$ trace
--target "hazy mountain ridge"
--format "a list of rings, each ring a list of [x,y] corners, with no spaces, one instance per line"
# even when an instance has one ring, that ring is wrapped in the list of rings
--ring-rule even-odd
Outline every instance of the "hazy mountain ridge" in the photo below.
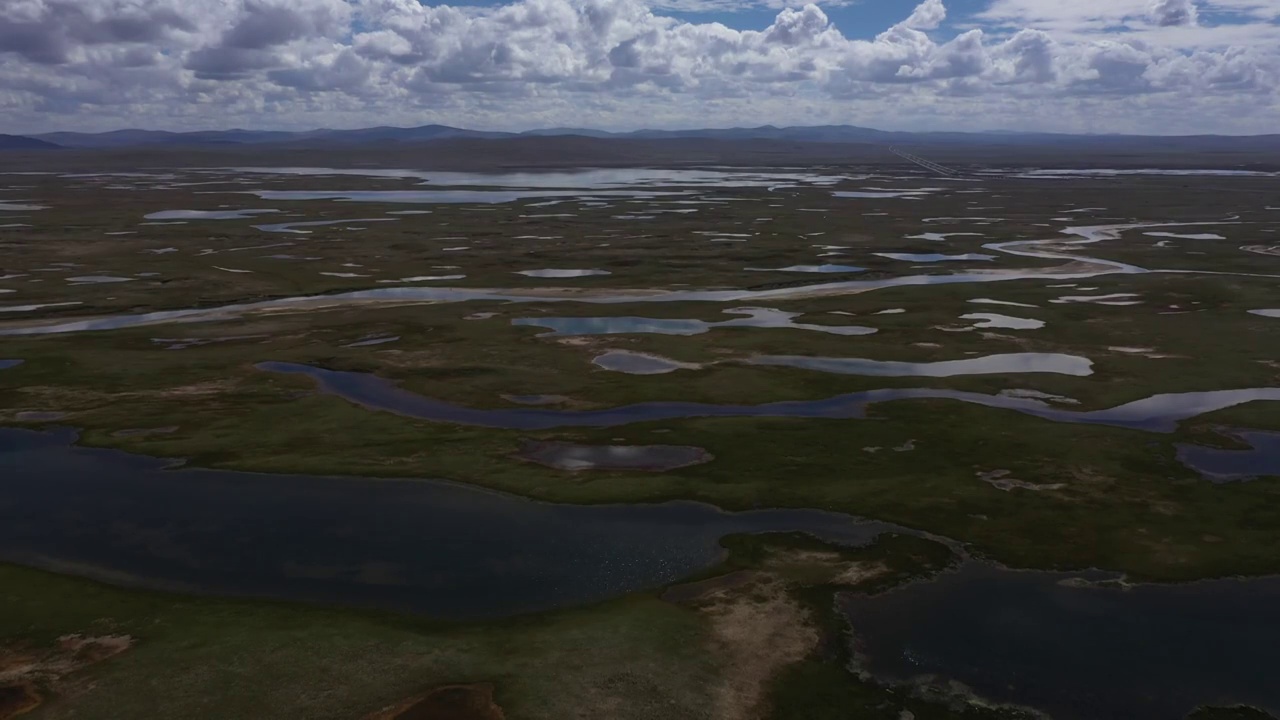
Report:
[[[25,150],[56,149],[58,145],[48,141],[27,136],[0,134],[0,150]]]

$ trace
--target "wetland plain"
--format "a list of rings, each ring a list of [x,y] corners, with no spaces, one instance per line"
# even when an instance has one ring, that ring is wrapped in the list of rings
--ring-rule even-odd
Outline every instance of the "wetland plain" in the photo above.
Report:
[[[626,167],[511,166],[482,172],[336,156],[313,166],[209,152],[195,165],[167,157],[97,168],[94,155],[58,159],[59,170],[0,161],[0,633],[0,717],[65,718],[682,718],[748,720],[848,718],[1211,718],[1280,716],[1274,653],[1280,559],[1280,352],[1278,176],[1273,172],[969,162],[943,178],[896,159],[783,165],[741,161]]]

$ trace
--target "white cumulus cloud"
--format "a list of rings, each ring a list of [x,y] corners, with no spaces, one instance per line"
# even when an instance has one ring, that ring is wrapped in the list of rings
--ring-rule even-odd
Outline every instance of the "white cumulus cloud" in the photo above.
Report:
[[[924,0],[871,39],[848,38],[819,5],[772,0],[756,5],[778,8],[774,22],[759,31],[681,20],[642,0],[520,0],[494,7],[431,5],[412,0],[8,0],[0,4],[0,132],[123,127],[338,127],[435,122],[496,129],[573,125],[615,128],[765,124],[853,123],[893,128],[983,129],[988,128],[1146,132],[1268,132],[1280,111],[1280,35],[1262,11],[1244,6],[1253,0],[998,0],[973,17],[950,18],[943,0]],[[1210,10],[1235,13],[1231,24],[1205,26]]]

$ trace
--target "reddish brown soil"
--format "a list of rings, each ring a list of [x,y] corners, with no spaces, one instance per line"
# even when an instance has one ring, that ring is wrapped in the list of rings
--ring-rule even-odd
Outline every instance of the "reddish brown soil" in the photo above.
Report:
[[[133,644],[133,638],[123,635],[113,635],[90,637],[79,635],[69,635],[59,638],[54,648],[44,650],[28,647],[0,647],[0,720],[8,720],[38,707],[43,699],[36,686],[52,694],[57,694],[66,687],[65,679],[71,674],[123,652]]]
[[[30,711],[38,706],[41,701],[40,697],[29,683],[14,685],[0,686],[0,720],[8,720]]]
[[[493,701],[493,685],[481,683],[468,685],[452,685],[436,688],[424,694],[410,698],[395,706],[367,716],[363,720],[504,720],[505,716],[501,708]]]

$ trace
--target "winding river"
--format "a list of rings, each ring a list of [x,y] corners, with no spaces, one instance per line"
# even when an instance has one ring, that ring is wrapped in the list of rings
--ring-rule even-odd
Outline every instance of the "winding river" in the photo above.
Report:
[[[596,410],[568,410],[537,408],[472,408],[416,394],[398,387],[394,382],[368,373],[338,371],[285,362],[261,362],[255,367],[268,372],[306,375],[315,381],[321,392],[335,395],[366,408],[432,421],[502,429],[537,430],[564,427],[612,427],[635,423],[699,417],[786,417],[847,419],[864,417],[868,404],[909,399],[947,399],[1014,411],[1058,422],[1101,425],[1158,432],[1173,432],[1180,421],[1248,402],[1263,400],[1280,401],[1280,388],[1251,388],[1197,392],[1158,394],[1110,408],[1088,411],[1073,411],[1054,406],[1034,398],[1005,395],[992,395],[941,388],[886,388],[850,393],[818,400],[784,401],[754,405],[723,405],[676,401],[657,401]]]
[[[1041,245],[1084,245],[1117,238],[1125,231],[1142,228],[1224,224],[1220,222],[1197,223],[1139,223],[1120,225],[1068,227],[1063,230],[1065,237],[1040,240],[1023,240],[989,244],[982,247],[1008,254],[1040,259],[1069,261],[1063,268],[1012,270],[986,270],[949,274],[900,276],[875,280],[854,280],[761,290],[738,289],[720,290],[673,290],[599,289],[591,291],[560,288],[522,289],[425,287],[380,288],[325,295],[288,297],[257,302],[98,317],[44,324],[13,324],[0,326],[0,335],[39,335],[107,330],[184,322],[200,322],[232,319],[255,313],[317,310],[352,304],[395,303],[451,303],[473,301],[498,301],[528,303],[557,302],[608,304],[667,302],[702,302],[741,303],[848,294],[893,287],[996,282],[1025,279],[1058,280],[1080,280],[1110,274],[1138,274],[1156,271],[1102,259],[1035,248]]]

